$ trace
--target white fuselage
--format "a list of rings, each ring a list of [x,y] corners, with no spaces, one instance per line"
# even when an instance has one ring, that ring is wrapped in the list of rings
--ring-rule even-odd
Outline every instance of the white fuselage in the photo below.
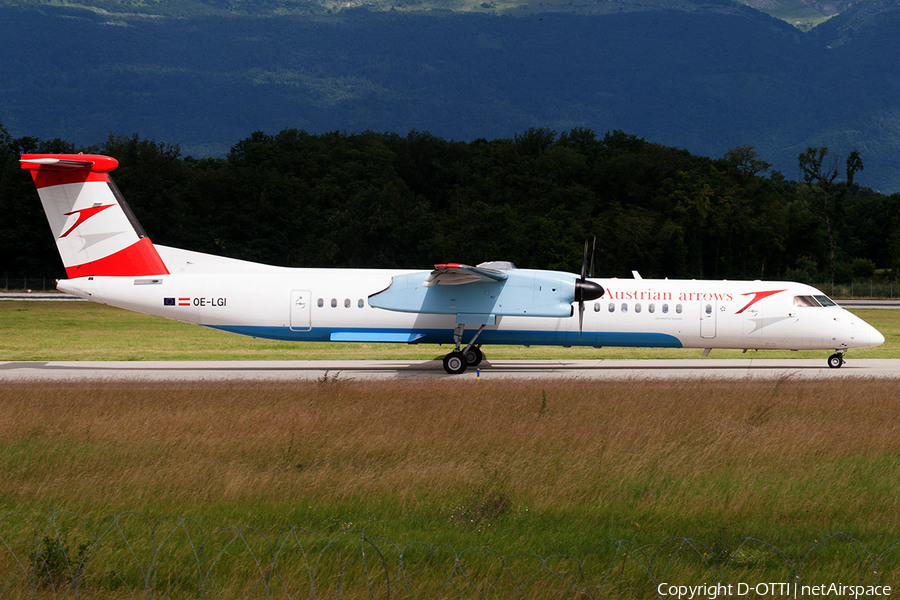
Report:
[[[280,340],[433,343],[454,343],[455,315],[399,312],[371,307],[367,298],[387,288],[396,275],[420,272],[415,270],[313,269],[275,267],[156,246],[171,274],[145,277],[84,277],[60,281],[57,287],[87,299],[135,311],[255,337]],[[483,330],[478,341],[483,344],[662,347],[814,350],[842,350],[880,345],[885,340],[879,332],[853,314],[829,302],[818,289],[792,282],[622,279],[592,279],[605,289],[603,297],[586,303],[582,328],[580,332],[577,306],[570,318],[499,316]],[[469,340],[479,325],[468,325],[462,342]]]

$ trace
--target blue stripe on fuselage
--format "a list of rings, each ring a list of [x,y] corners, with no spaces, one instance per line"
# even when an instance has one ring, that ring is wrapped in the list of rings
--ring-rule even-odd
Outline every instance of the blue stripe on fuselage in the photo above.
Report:
[[[478,343],[504,345],[599,346],[681,348],[683,344],[675,337],[667,334],[642,332],[585,332],[581,337],[576,333],[561,331],[519,331],[485,330],[478,339]],[[380,328],[367,329],[351,328],[314,328],[304,331],[296,331],[286,327],[224,326],[206,325],[210,328],[258,338],[287,341],[329,342],[336,338],[349,338],[359,334],[366,334],[373,339],[381,337],[386,341],[396,340],[400,335],[421,336],[414,343],[453,344],[453,331],[440,329],[404,330]],[[463,337],[464,344],[474,335],[475,329],[467,329]]]

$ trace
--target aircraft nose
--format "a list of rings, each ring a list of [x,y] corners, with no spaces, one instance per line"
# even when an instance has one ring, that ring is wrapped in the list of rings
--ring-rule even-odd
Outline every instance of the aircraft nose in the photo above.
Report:
[[[876,329],[864,321],[857,321],[853,327],[853,334],[856,339],[861,345],[860,347],[875,347],[884,343],[885,339],[883,335]]]

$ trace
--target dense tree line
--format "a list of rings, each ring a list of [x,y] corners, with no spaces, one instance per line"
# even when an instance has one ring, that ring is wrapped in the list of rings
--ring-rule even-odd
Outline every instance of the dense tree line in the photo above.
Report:
[[[798,158],[804,181],[789,181],[748,146],[737,147],[720,158],[701,157],[615,130],[601,136],[581,127],[560,134],[545,128],[532,128],[509,139],[449,141],[424,132],[351,134],[338,132],[315,135],[291,128],[274,135],[257,132],[235,144],[226,158],[183,158],[179,146],[130,136],[112,135],[96,147],[76,148],[63,140],[13,139],[0,124],[0,272],[61,276],[63,271],[30,177],[18,167],[20,152],[95,152],[113,155],[121,164],[112,176],[155,243],[284,266],[333,267],[426,267],[437,262],[513,261],[521,267],[580,270],[583,240],[597,236],[596,276],[629,276],[634,269],[646,277],[699,278],[759,278],[811,280],[862,278],[900,273],[900,194],[883,195],[859,186],[864,157],[852,152],[845,164],[825,148],[810,148]]]

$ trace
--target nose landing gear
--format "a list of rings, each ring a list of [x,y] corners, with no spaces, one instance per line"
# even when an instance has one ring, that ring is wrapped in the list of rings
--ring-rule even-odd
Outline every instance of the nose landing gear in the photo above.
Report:
[[[839,368],[845,363],[843,356],[844,352],[838,351],[829,357],[827,361],[829,368]]]

